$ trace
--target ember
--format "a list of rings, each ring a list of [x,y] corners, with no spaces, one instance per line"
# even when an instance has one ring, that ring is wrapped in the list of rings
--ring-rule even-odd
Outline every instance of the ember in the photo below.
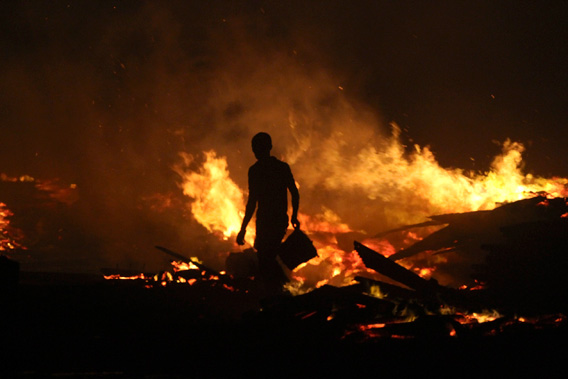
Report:
[[[19,229],[11,227],[9,219],[14,214],[7,208],[6,204],[0,202],[0,251],[6,251],[18,249],[26,249],[21,243],[22,237],[22,233]]]

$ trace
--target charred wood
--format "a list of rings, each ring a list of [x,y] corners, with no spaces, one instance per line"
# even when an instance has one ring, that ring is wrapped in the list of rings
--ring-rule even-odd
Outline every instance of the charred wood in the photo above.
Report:
[[[106,276],[117,275],[121,277],[131,277],[138,276],[142,274],[146,277],[150,277],[156,274],[154,273],[145,273],[141,272],[141,270],[130,269],[116,268],[101,268],[100,270],[103,275]]]
[[[485,253],[481,248],[481,244],[495,244],[502,240],[501,228],[526,222],[530,222],[557,219],[568,211],[568,207],[565,200],[560,198],[548,199],[542,195],[532,198],[504,204],[492,210],[488,210],[431,216],[432,223],[441,225],[445,224],[449,225],[434,233],[408,248],[403,249],[388,258],[392,260],[397,260],[413,256],[424,251],[439,251],[443,249],[454,248],[471,251],[477,254]],[[421,224],[407,226],[407,228],[419,226]],[[423,226],[431,225],[426,221]],[[403,226],[400,230],[405,230]]]
[[[155,246],[156,248],[157,249],[183,262],[189,263],[189,262],[193,264],[199,268],[200,270],[204,271],[208,274],[217,276],[221,276],[221,274],[215,270],[211,269],[204,265],[190,258],[184,256],[171,250],[164,247],[159,246]]]
[[[354,247],[366,266],[371,269],[415,290],[420,290],[426,292],[430,292],[439,285],[436,282],[431,280],[429,281],[424,279],[412,272],[401,266],[377,252],[354,240]]]
[[[377,288],[380,293],[380,295],[389,300],[409,300],[418,299],[419,295],[416,291],[412,290],[388,283],[367,278],[359,276],[355,276],[355,280],[363,285],[363,291],[370,294],[375,295],[373,288]]]
[[[235,278],[244,278],[253,277],[258,275],[258,259],[256,251],[253,249],[248,249],[242,252],[231,252],[228,256],[225,263],[226,267],[227,273],[231,275]]]
[[[449,227],[446,227],[433,233],[427,237],[405,249],[403,249],[389,257],[390,260],[394,261],[413,256],[424,251],[434,251],[454,247],[456,243],[456,232]]]
[[[399,296],[403,300],[417,299],[427,308],[431,308],[443,304],[449,305],[463,309],[474,308],[481,308],[488,303],[482,291],[462,291],[439,285],[435,279],[427,280],[410,271],[362,244],[354,241],[355,249],[359,254],[366,266],[402,284],[415,290],[416,291],[410,291],[403,288],[385,283],[378,282],[380,287],[385,288],[395,296]],[[363,283],[372,283],[369,279],[357,278]]]
[[[503,243],[482,246],[489,252],[484,263],[474,267],[474,275],[479,281],[483,281],[494,298],[499,299],[506,306],[530,312],[568,312],[568,281],[565,276],[568,269],[568,218],[558,218],[554,220],[543,220],[508,226],[501,229],[505,239]]]
[[[262,305],[263,309],[262,313],[264,317],[275,318],[284,321],[295,320],[302,323],[311,322],[328,324],[331,322],[335,324],[346,324],[370,321],[380,317],[392,318],[392,313],[396,306],[393,302],[363,294],[364,288],[360,283],[348,286],[340,287],[325,285],[303,295],[291,297],[282,297],[265,299]]]
[[[161,246],[154,246],[159,250],[183,262],[189,262],[193,264],[198,267],[200,271],[205,273],[205,275],[211,277],[215,277],[223,283],[232,286],[236,285],[233,280],[225,275],[223,275],[216,271],[200,263],[193,259],[184,256],[171,250]]]

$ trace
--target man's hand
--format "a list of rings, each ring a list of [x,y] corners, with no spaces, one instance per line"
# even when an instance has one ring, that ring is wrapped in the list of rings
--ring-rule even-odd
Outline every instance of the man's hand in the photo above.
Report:
[[[236,241],[238,245],[243,245],[245,244],[245,240],[244,240],[246,232],[246,229],[241,229],[237,236]]]
[[[298,220],[296,215],[293,215],[291,219],[291,222],[294,228],[295,229],[299,229],[300,227],[300,222]]]

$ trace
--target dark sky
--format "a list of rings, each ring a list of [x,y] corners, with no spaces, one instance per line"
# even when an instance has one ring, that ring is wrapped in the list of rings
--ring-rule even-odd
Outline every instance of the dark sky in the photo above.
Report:
[[[356,88],[357,95],[382,113],[387,121],[395,121],[408,130],[408,136],[422,145],[430,145],[443,165],[468,168],[470,156],[481,162],[476,169],[483,169],[497,150],[491,141],[504,141],[507,137],[527,144],[527,168],[543,174],[567,175],[568,166],[564,157],[568,134],[566,127],[568,119],[567,104],[568,64],[568,26],[565,21],[568,14],[568,3],[560,1],[537,2],[531,1],[376,1],[372,2],[323,2],[297,13],[289,12],[288,22],[293,23],[296,13],[301,20],[319,31],[320,47],[331,62],[345,73],[345,88]]]
[[[375,118],[377,132],[388,135],[388,123],[394,122],[401,126],[403,143],[429,145],[442,166],[485,171],[507,137],[525,145],[525,171],[545,177],[555,175],[568,177],[568,165],[565,154],[568,143],[568,45],[568,2],[564,1],[270,1],[53,1],[3,1],[0,6],[0,142],[0,171],[14,176],[26,174],[42,178],[60,177],[64,182],[77,183],[83,199],[88,199],[85,214],[97,214],[102,225],[110,221],[121,223],[119,233],[139,236],[154,225],[140,217],[138,199],[179,190],[171,167],[181,150],[194,154],[211,148],[228,157],[232,175],[240,186],[246,184],[246,169],[252,160],[248,147],[252,133],[265,127],[285,138],[292,110],[299,130],[315,130],[337,119],[338,109],[350,109],[342,116],[347,122],[360,113],[362,121]],[[358,130],[344,130],[345,140],[357,147]],[[168,228],[173,220],[158,220]]]

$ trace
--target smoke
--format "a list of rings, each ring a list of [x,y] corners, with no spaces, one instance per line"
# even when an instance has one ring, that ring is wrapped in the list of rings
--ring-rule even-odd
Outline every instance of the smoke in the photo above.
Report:
[[[302,212],[315,214],[331,210],[354,229],[374,233],[401,222],[385,206],[397,192],[382,186],[372,195],[353,184],[363,178],[351,175],[352,164],[363,165],[362,152],[386,153],[392,145],[391,128],[383,119],[375,101],[366,101],[364,82],[372,69],[356,59],[375,54],[374,63],[385,61],[381,50],[413,34],[409,32],[376,35],[378,50],[371,52],[365,42],[355,43],[362,29],[378,23],[370,14],[361,18],[361,28],[354,21],[328,29],[329,23],[341,20],[339,15],[356,16],[352,7],[333,2],[324,7],[276,2],[175,1],[147,2],[52,1],[48,2],[17,2],[1,5],[2,47],[7,56],[0,64],[0,115],[2,119],[1,171],[13,176],[25,174],[44,179],[60,178],[63,183],[76,184],[79,199],[73,206],[74,226],[87,235],[82,246],[76,246],[74,254],[96,257],[96,265],[158,267],[168,260],[152,247],[159,243],[186,254],[214,260],[219,250],[232,248],[231,244],[220,242],[193,219],[179,185],[180,177],[172,168],[181,161],[180,152],[191,155],[196,166],[205,159],[201,152],[212,150],[227,158],[231,179],[246,190],[247,168],[254,162],[249,139],[260,130],[273,135],[274,155],[289,162],[300,186]],[[405,77],[412,67],[395,68],[392,62],[374,71],[384,70],[373,81],[384,80],[387,92],[394,87],[388,77],[393,71]],[[387,22],[396,10],[384,4],[379,21]],[[411,52],[407,51],[390,62],[406,61]],[[403,145],[397,141],[399,157],[407,154]],[[333,42],[339,40],[344,50],[336,49]]]
[[[191,154],[199,161],[202,151],[213,149],[228,160],[232,178],[242,188],[246,188],[246,171],[255,160],[250,150],[250,137],[262,129],[274,136],[274,154],[297,168],[296,176],[301,185],[305,211],[320,211],[321,204],[309,205],[317,179],[300,163],[308,160],[322,168],[335,163],[316,160],[325,142],[343,145],[348,150],[356,150],[361,143],[380,131],[373,112],[349,102],[341,86],[341,77],[330,70],[310,39],[308,30],[289,28],[259,6],[240,6],[216,2],[207,5],[173,1],[166,3],[121,2],[114,5],[95,2],[74,3],[54,2],[47,4],[23,3],[4,5],[4,13],[12,16],[5,26],[12,35],[1,40],[10,56],[3,62],[0,77],[3,124],[2,171],[15,176],[25,174],[43,179],[58,178],[65,184],[76,184],[79,199],[73,206],[74,221],[88,237],[89,246],[78,246],[75,254],[96,255],[100,265],[154,267],[166,260],[152,248],[156,244],[166,245],[190,255],[207,255],[220,247],[190,215],[179,186],[179,176],[171,169],[181,159],[179,153]]]

